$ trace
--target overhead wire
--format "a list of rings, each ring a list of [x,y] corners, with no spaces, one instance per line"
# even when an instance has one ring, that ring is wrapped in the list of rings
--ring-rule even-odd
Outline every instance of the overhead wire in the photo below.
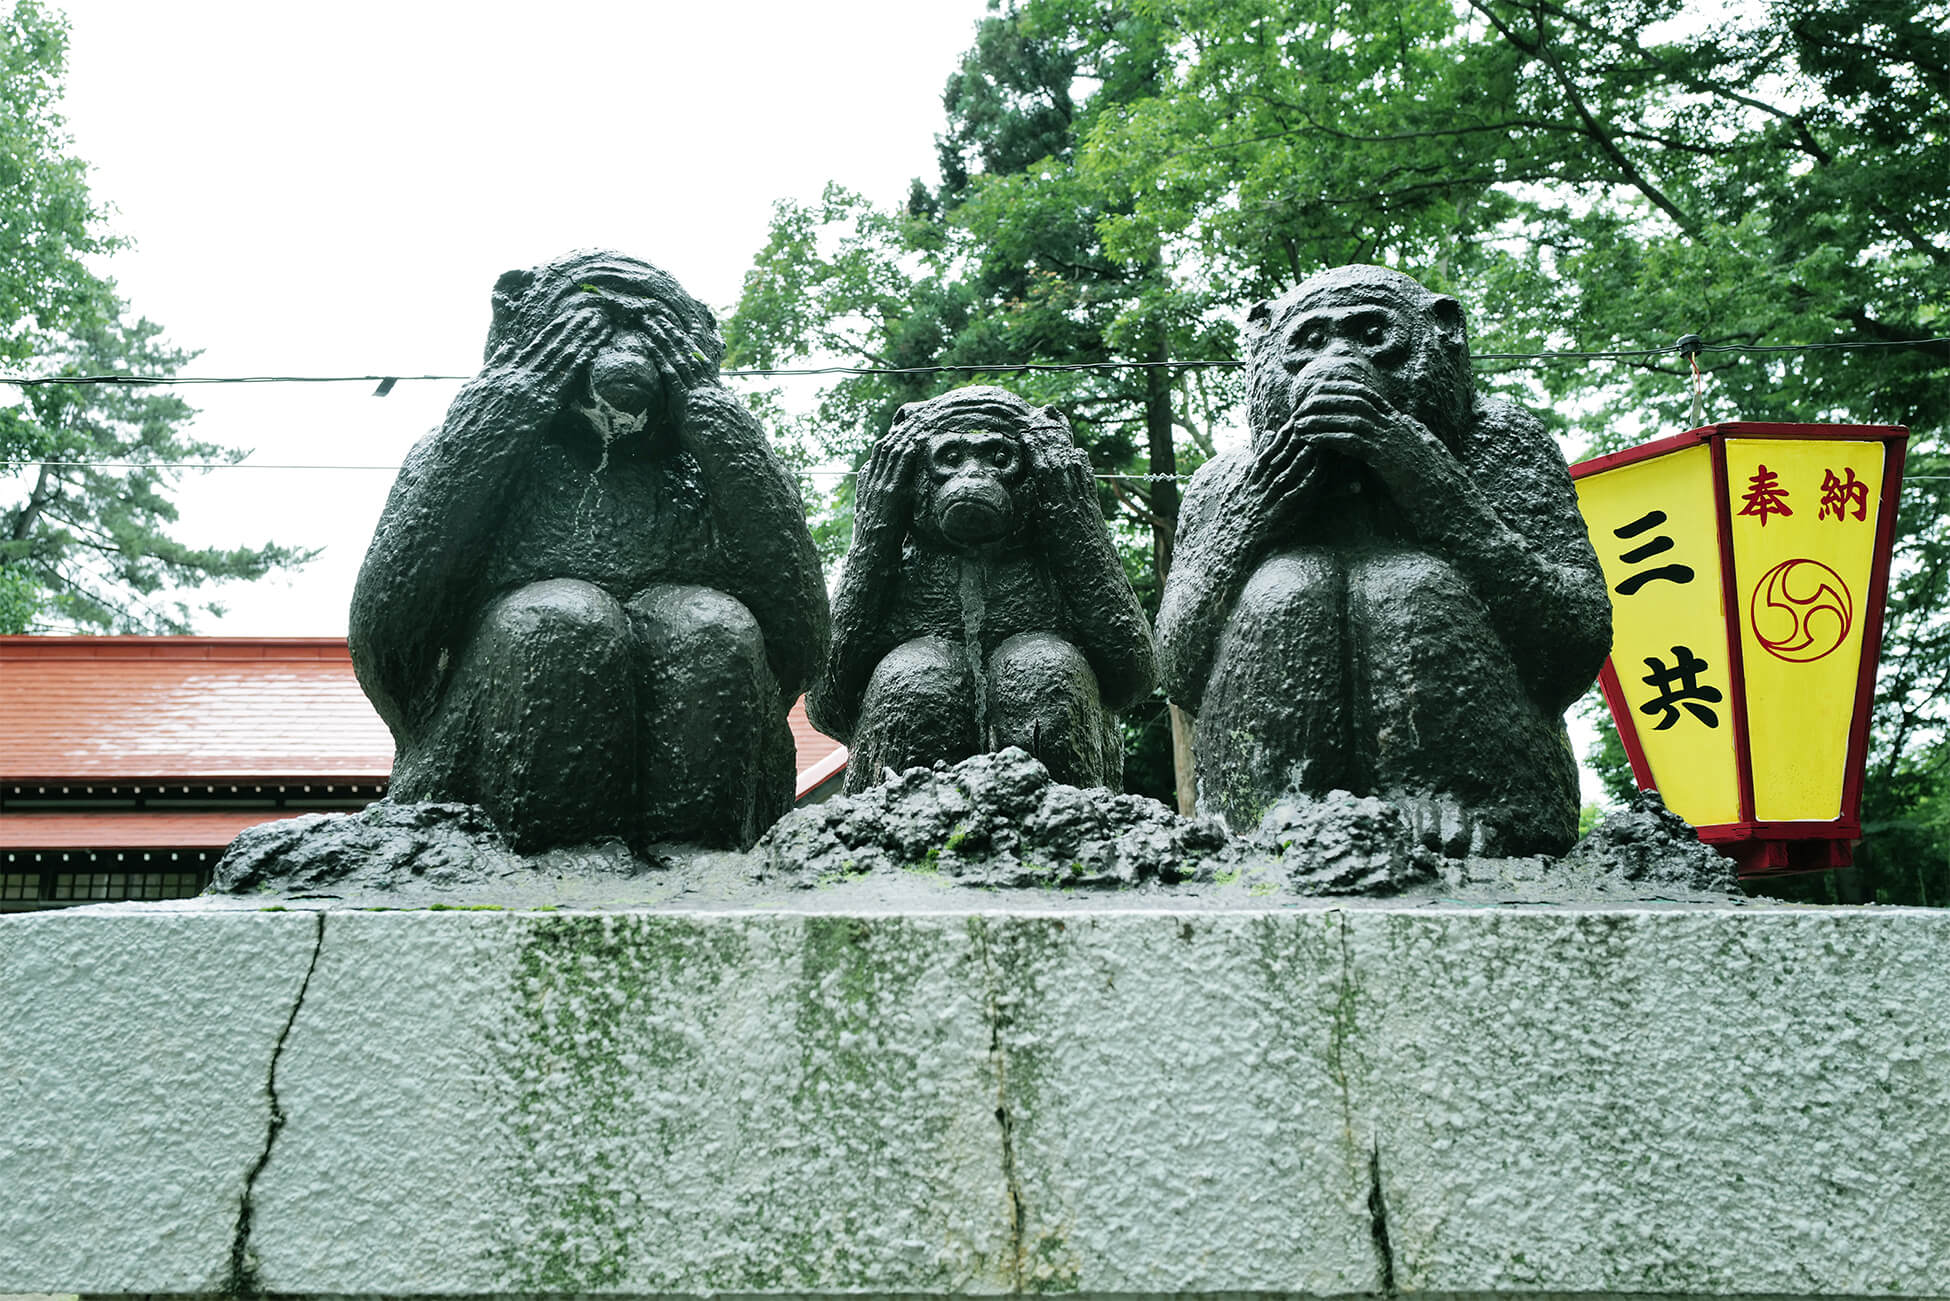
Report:
[[[832,367],[730,369],[718,372],[723,379],[816,376],[905,376],[935,374],[1009,374],[1027,372],[1088,372],[1131,369],[1232,369],[1247,364],[1238,359],[1183,359],[1156,361],[1132,360],[1066,363],[947,364],[917,367]],[[1918,340],[1849,340],[1783,345],[1738,343],[1704,344],[1691,334],[1668,346],[1625,350],[1565,350],[1534,353],[1473,353],[1471,362],[1531,362],[1637,360],[1676,355],[1692,360],[1699,353],[1777,353],[1893,347],[1916,348],[1950,345],[1950,336]],[[376,383],[375,396],[384,396],[402,382],[464,382],[473,375],[327,375],[179,376],[105,373],[90,375],[21,376],[0,374],[0,382],[25,388],[54,385],[196,386],[200,385]],[[186,462],[23,460],[10,459],[3,463],[9,471],[35,466],[55,468],[207,470],[240,468],[297,471],[398,471],[396,464],[280,464],[249,462]],[[1099,473],[1092,476],[1101,481],[1188,482],[1190,474]],[[849,470],[798,470],[800,478],[851,478],[858,472]],[[1917,482],[1939,476],[1908,476]]]
[[[266,463],[245,461],[231,462],[196,462],[64,460],[29,459],[0,462],[9,470],[44,466],[55,469],[142,469],[187,470],[250,469],[288,471],[370,471],[397,472],[401,466],[392,464],[360,464],[342,463],[308,464]],[[1099,480],[1136,481],[1189,481],[1192,476],[1143,473],[1098,473],[1091,476]],[[852,478],[858,473],[851,470],[801,470],[794,473],[800,478]]]
[[[1239,369],[1247,364],[1241,359],[1211,358],[1203,359],[1133,360],[1064,363],[1046,362],[1008,362],[900,367],[878,366],[775,367],[730,369],[719,372],[723,378],[760,378],[822,376],[910,376],[934,374],[1007,374],[1033,372],[1073,373],[1133,369]],[[1685,342],[1653,348],[1613,350],[1557,350],[1532,353],[1480,353],[1471,356],[1471,362],[1518,362],[1549,363],[1562,361],[1635,360],[1699,353],[1775,353],[1950,346],[1950,336],[1913,340],[1842,340],[1800,344],[1699,343]],[[68,385],[194,386],[201,385],[297,383],[372,383],[386,387],[405,382],[457,382],[474,378],[467,374],[178,376],[107,373],[102,374],[33,376],[0,375],[0,382],[21,387]]]

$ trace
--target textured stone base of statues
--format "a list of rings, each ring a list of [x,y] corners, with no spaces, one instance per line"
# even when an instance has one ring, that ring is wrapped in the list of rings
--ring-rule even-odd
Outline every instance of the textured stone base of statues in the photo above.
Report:
[[[795,891],[768,908],[574,911],[315,911],[230,900],[97,908],[8,919],[0,943],[0,1293],[216,1294],[944,1297],[1066,1292],[1081,1296],[1946,1297],[1950,1278],[1950,912],[1739,905],[1542,908],[1245,899],[1051,911],[1034,892],[955,898],[935,911],[829,907],[819,891]]]
[[[261,825],[242,834],[219,863],[213,890],[267,901],[274,896],[355,906],[656,904],[684,899],[762,905],[802,890],[921,904],[959,890],[1039,891],[1076,902],[1370,895],[1540,900],[1722,899],[1739,893],[1732,866],[1648,792],[1633,809],[1613,814],[1563,856],[1453,858],[1441,852],[1439,827],[1417,827],[1398,806],[1368,795],[1287,796],[1249,834],[1232,836],[1216,817],[1185,819],[1151,798],[1059,784],[1039,761],[1014,748],[886,778],[855,793],[790,812],[748,853],[716,852],[676,844],[637,852],[620,839],[522,855],[479,807],[454,804],[378,804],[358,814],[310,816]]]

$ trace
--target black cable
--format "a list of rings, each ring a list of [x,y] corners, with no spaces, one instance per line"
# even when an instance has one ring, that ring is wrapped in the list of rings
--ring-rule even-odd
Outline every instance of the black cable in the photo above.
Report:
[[[57,469],[134,469],[138,468],[183,470],[253,469],[287,471],[353,471],[398,473],[398,465],[366,464],[279,464],[248,462],[190,462],[62,461],[9,460],[0,464],[9,473],[32,467],[44,466]],[[1101,481],[1149,482],[1167,481],[1189,482],[1193,476],[1186,474],[1122,473],[1093,473],[1092,478]],[[803,470],[794,472],[794,477],[802,479],[840,479],[857,477],[858,470]],[[1950,481],[1950,476],[1928,475],[1904,475],[1904,485],[1926,481]]]
[[[977,365],[958,364],[911,367],[835,367],[734,369],[720,372],[726,378],[756,378],[841,375],[850,376],[905,376],[935,374],[1003,374],[1029,372],[1068,372],[1160,368],[1188,370],[1209,368],[1236,369],[1246,365],[1245,361],[1226,359],[1192,359],[1160,361],[1113,361],[1070,363],[996,363]],[[1778,353],[1879,348],[1917,348],[1950,346],[1950,336],[1917,340],[1864,340],[1785,345],[1739,344],[1670,345],[1647,349],[1586,351],[1572,350],[1536,353],[1487,353],[1472,355],[1472,362],[1550,362],[1598,360],[1642,360],[1694,351],[1729,353]],[[292,383],[370,383],[387,385],[419,381],[466,381],[474,376],[429,374],[413,376],[359,375],[329,376],[270,375],[223,377],[100,374],[27,377],[0,374],[0,382],[21,386],[118,384],[136,386]]]
[[[249,469],[291,471],[380,471],[398,473],[399,465],[334,463],[328,464],[299,464],[240,462],[73,461],[69,460],[8,460],[0,463],[6,473],[42,466],[55,469],[133,469],[196,470]],[[1102,473],[1093,475],[1095,479],[1145,482],[1166,480],[1189,481],[1192,476],[1139,473]],[[857,470],[806,470],[794,472],[797,478],[856,478]]]

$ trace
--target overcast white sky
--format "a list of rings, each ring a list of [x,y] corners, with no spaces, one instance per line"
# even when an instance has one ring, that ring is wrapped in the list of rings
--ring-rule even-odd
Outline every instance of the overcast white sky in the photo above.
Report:
[[[115,205],[114,228],[137,243],[105,264],[138,311],[165,325],[174,343],[204,350],[185,374],[468,374],[478,367],[494,278],[576,247],[612,247],[658,263],[714,308],[731,308],[777,198],[813,199],[829,179],[892,202],[916,175],[932,178],[941,89],[986,8],[985,0],[833,0],[804,3],[429,3],[344,0],[327,6],[205,0],[66,0],[72,35],[65,115],[98,197]],[[234,545],[268,540],[326,548],[296,576],[226,589],[230,613],[198,630],[232,635],[343,635],[352,581],[392,477],[389,472],[229,469],[189,478],[179,497],[185,541]],[[365,385],[195,387],[198,436],[251,450],[260,465],[393,465],[439,419],[458,384],[402,384],[381,400]]]

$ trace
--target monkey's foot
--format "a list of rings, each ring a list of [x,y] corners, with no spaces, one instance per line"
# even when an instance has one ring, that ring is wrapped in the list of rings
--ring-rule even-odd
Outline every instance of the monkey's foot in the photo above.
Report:
[[[1449,858],[1497,856],[1501,838],[1498,827],[1482,810],[1451,794],[1439,792],[1392,792],[1385,798],[1400,811],[1407,823],[1412,843],[1435,851]]]

